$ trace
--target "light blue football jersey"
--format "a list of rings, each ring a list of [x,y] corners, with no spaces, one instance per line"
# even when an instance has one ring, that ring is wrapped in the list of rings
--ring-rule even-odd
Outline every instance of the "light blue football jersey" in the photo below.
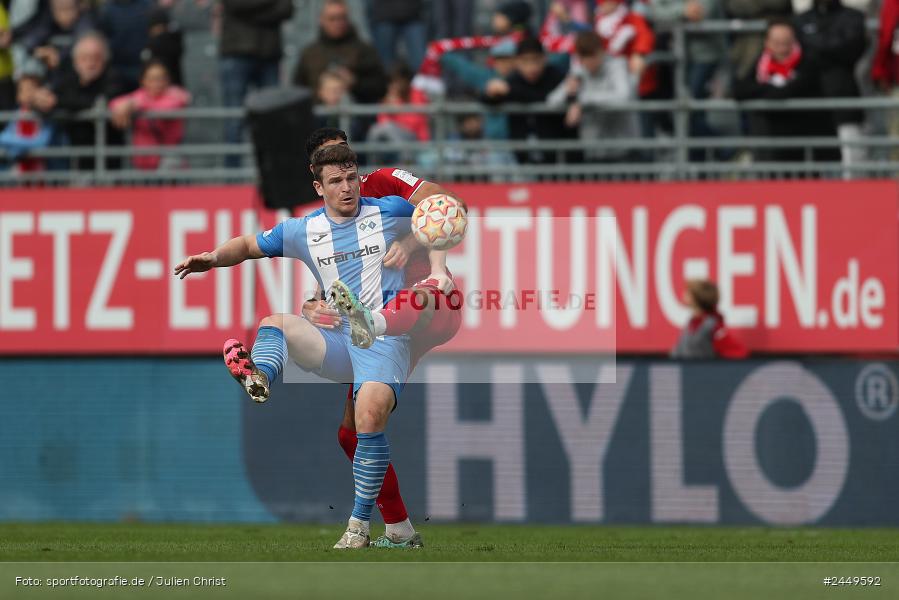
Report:
[[[257,235],[257,243],[264,254],[269,257],[281,256],[299,259],[309,267],[323,290],[327,291],[335,280],[339,279],[349,286],[363,304],[371,308],[382,308],[404,285],[404,273],[402,269],[385,268],[382,261],[391,243],[397,238],[409,233],[414,206],[400,196],[389,196],[382,198],[361,197],[358,215],[342,223],[336,223],[327,216],[323,207],[304,217],[289,219]]]

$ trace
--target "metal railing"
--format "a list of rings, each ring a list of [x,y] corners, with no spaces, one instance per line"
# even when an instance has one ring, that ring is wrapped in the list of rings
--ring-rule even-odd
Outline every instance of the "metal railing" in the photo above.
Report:
[[[867,134],[848,141],[834,137],[751,137],[729,134],[712,137],[690,136],[690,114],[729,115],[734,122],[740,113],[767,111],[820,111],[822,120],[836,109],[860,109],[872,116],[894,112],[899,114],[899,98],[878,97],[810,99],[777,101],[694,100],[685,90],[685,47],[687,35],[712,33],[761,31],[764,26],[761,22],[723,21],[678,26],[673,29],[673,53],[656,56],[662,62],[675,57],[675,99],[633,102],[603,106],[602,111],[625,114],[670,114],[673,126],[666,136],[595,140],[460,140],[453,137],[455,119],[463,115],[480,114],[559,113],[562,109],[542,104],[489,106],[478,103],[437,100],[431,104],[402,106],[350,105],[332,108],[316,107],[315,116],[335,118],[344,130],[351,131],[354,120],[384,113],[419,113],[429,116],[432,141],[394,143],[353,140],[353,146],[371,169],[380,166],[379,160],[411,169],[425,177],[440,181],[536,181],[751,179],[804,177],[841,178],[894,177],[895,157],[899,156],[899,137]],[[108,111],[102,103],[95,108],[68,118],[93,123],[95,144],[83,147],[53,146],[28,152],[28,157],[44,159],[51,168],[63,161],[81,158],[94,158],[91,169],[53,168],[36,172],[0,171],[0,185],[104,185],[222,183],[252,183],[256,177],[252,144],[205,143],[147,147],[109,145],[107,138]],[[198,107],[172,111],[145,113],[139,117],[196,121],[221,130],[227,120],[244,118],[242,108]],[[184,167],[155,170],[136,169],[127,164],[132,157],[149,155],[178,159]],[[838,160],[816,161],[816,153],[828,149],[833,155],[849,147],[862,149],[866,159],[848,164]],[[751,159],[754,152],[776,150],[800,150],[804,159],[789,163]],[[518,164],[511,160],[515,153],[547,152],[555,159],[541,164]],[[571,153],[590,153],[614,151],[620,157],[612,162],[571,160]],[[22,112],[0,112],[0,124],[22,117]],[[225,166],[225,157],[240,157],[241,167]],[[109,159],[124,162],[123,168],[111,169]],[[497,162],[484,161],[485,154],[502,159]],[[10,157],[0,150],[0,161]]]

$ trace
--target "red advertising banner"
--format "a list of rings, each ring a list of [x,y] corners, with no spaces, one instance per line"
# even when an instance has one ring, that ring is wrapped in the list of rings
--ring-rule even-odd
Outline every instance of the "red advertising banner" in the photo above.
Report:
[[[664,352],[670,348],[689,313],[679,300],[686,278],[710,277],[720,284],[722,312],[741,338],[755,351],[782,352],[892,351],[899,348],[897,190],[892,182],[792,182],[784,183],[452,185],[471,207],[467,240],[451,252],[449,265],[466,297],[462,330],[445,350],[472,352],[580,352],[587,351]],[[235,235],[260,231],[289,215],[257,210],[254,190],[246,187],[194,188],[37,189],[0,191],[0,353],[214,353],[228,336],[251,336],[260,317],[275,311],[295,310],[315,285],[310,272],[298,262],[285,259],[255,261],[180,281],[171,275],[173,266],[186,255],[208,250]],[[558,306],[550,310],[537,300],[551,295]]]

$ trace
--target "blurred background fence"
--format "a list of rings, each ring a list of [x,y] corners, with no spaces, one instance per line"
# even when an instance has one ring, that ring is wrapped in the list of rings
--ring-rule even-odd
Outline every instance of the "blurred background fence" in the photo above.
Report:
[[[673,113],[675,136],[584,141],[579,139],[491,140],[464,141],[453,138],[453,118],[463,115],[559,113],[559,108],[543,105],[510,105],[492,109],[478,103],[440,102],[425,106],[398,107],[358,104],[339,109],[316,107],[315,115],[336,117],[347,131],[352,118],[398,113],[428,114],[435,137],[428,142],[353,142],[353,147],[365,161],[368,154],[390,154],[398,158],[388,165],[366,160],[365,168],[371,170],[386,166],[402,167],[430,180],[448,182],[623,181],[721,180],[769,180],[809,178],[844,179],[895,177],[896,165],[893,155],[899,148],[899,138],[888,135],[865,135],[848,142],[835,137],[760,137],[725,135],[708,138],[691,136],[686,123],[692,113],[719,114],[736,121],[740,114],[773,110],[792,112],[819,111],[823,117],[838,109],[863,109],[873,112],[899,111],[899,98],[832,98],[778,101],[756,101],[710,100],[648,101],[604,107],[606,111],[626,114]],[[145,147],[107,145],[104,133],[109,112],[100,108],[72,117],[72,121],[91,122],[97,132],[94,146],[58,146],[31,151],[28,156],[61,161],[61,168],[36,173],[0,172],[0,185],[48,184],[61,186],[166,185],[255,182],[258,174],[252,165],[253,147],[251,143],[228,144],[224,142]],[[163,120],[180,119],[207,127],[220,127],[225,120],[244,118],[244,109],[192,108],[175,111],[146,112],[145,117]],[[543,164],[516,164],[511,158],[502,164],[477,164],[457,157],[535,151],[552,153],[556,160]],[[169,157],[184,165],[180,168],[149,171],[130,168],[108,169],[107,160],[113,157],[121,159],[147,155]],[[815,160],[815,153],[824,149],[838,152],[844,145],[862,150],[867,159],[850,163]],[[610,163],[567,160],[566,153],[613,150],[634,157]],[[751,151],[794,149],[801,151],[804,159],[796,162],[753,161]],[[69,170],[69,160],[84,157],[95,159],[93,170]],[[241,156],[243,166],[225,167],[225,158]],[[19,113],[0,113],[0,124],[23,116]],[[689,160],[690,152],[699,152],[703,160]],[[716,158],[723,153],[734,158],[727,160]]]
[[[378,114],[427,114],[431,140],[402,142],[351,140],[369,170],[385,165],[378,161],[389,156],[391,166],[399,166],[436,181],[532,182],[537,181],[644,181],[782,179],[802,178],[849,179],[894,177],[899,138],[889,134],[886,123],[899,113],[899,97],[868,95],[864,97],[737,101],[724,97],[702,100],[692,98],[687,87],[687,40],[695,36],[764,32],[765,22],[733,19],[674,24],[663,32],[671,35],[670,49],[649,55],[650,64],[670,65],[673,71],[672,98],[605,104],[601,110],[626,118],[637,115],[663,116],[669,124],[653,134],[627,138],[580,139],[460,140],[458,120],[466,115],[557,114],[565,109],[541,104],[489,106],[479,102],[447,100],[437,96],[428,104],[383,105],[375,104],[345,104],[337,107],[315,106],[315,118],[352,132],[355,119],[373,122]],[[94,124],[94,145],[50,147],[28,151],[28,156],[49,160],[50,169],[39,172],[0,171],[0,185],[175,185],[205,183],[247,183],[257,181],[251,142],[226,143],[221,135],[226,123],[244,119],[245,110],[215,106],[215,85],[202,78],[210,66],[200,59],[214,51],[214,45],[197,54],[195,65],[187,55],[188,74],[200,79],[197,100],[192,108],[141,113],[144,118],[185,121],[187,136],[181,145],[142,147],[108,144],[106,123],[110,115],[103,98],[93,110],[58,118],[63,123],[75,120]],[[746,134],[744,121],[751,115],[774,111],[830,119],[835,110],[864,110],[865,120],[861,135],[848,140],[836,136],[757,137]],[[164,156],[169,167],[152,170],[130,168],[130,156]],[[515,153],[549,152],[554,158],[542,164],[516,164]],[[719,134],[712,136],[698,136],[690,120],[701,114]],[[794,149],[802,158],[788,161],[767,159],[763,155]],[[597,151],[613,151],[618,158],[608,161],[583,158]],[[76,158],[93,158],[93,168],[77,170],[69,167]],[[0,112],[0,126],[23,117],[22,112]],[[840,160],[840,150],[857,149],[854,161]],[[110,169],[106,158],[122,159],[123,168]],[[296,42],[287,44],[288,63],[295,58]],[[868,32],[877,32],[877,20],[868,20]],[[242,159],[239,166],[226,163],[228,157]],[[318,10],[313,1],[299,10]],[[298,40],[311,36],[300,27]],[[720,74],[726,82],[730,76],[721,68]],[[0,150],[0,160],[13,156]]]

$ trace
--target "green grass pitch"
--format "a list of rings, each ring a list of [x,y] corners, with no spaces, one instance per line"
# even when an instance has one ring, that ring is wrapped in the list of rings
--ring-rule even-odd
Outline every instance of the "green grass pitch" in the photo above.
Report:
[[[891,529],[793,529],[710,527],[423,525],[424,550],[387,550],[337,551],[330,548],[343,530],[340,526],[286,525],[72,524],[0,524],[0,597],[99,598],[345,598],[349,595],[371,598],[690,598],[835,598],[899,598],[899,531]],[[94,587],[60,584],[51,589],[51,580],[72,577],[109,578],[117,575],[123,579],[143,579],[143,585]],[[824,586],[824,578],[879,577],[879,586],[844,585]],[[206,586],[194,577],[224,578],[226,585]],[[41,586],[16,584],[16,577],[31,577],[43,582]]]

